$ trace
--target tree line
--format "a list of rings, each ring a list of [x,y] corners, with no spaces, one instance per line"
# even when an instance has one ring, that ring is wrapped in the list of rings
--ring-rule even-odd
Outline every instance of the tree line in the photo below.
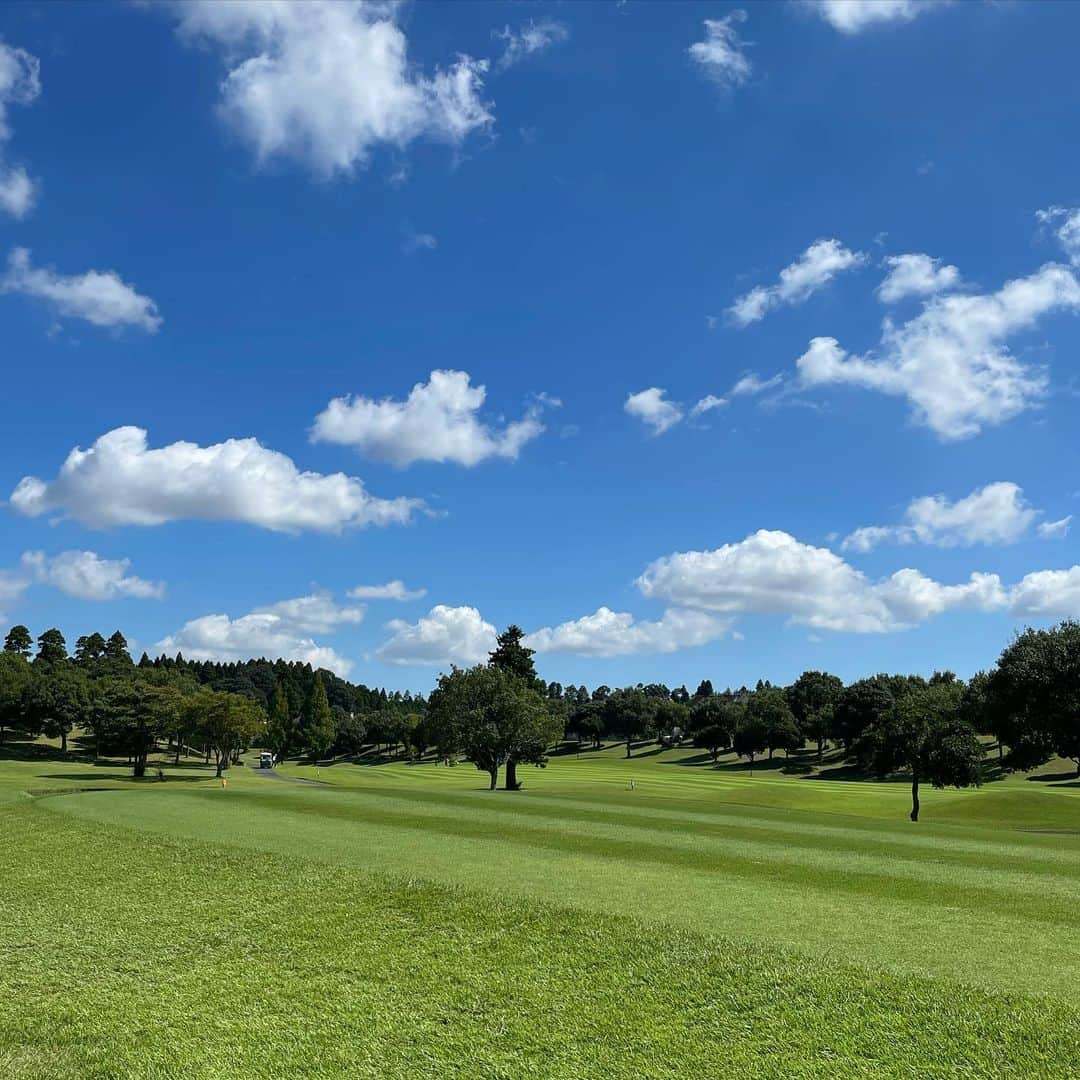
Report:
[[[616,688],[575,686],[543,681],[516,625],[501,633],[487,663],[443,674],[429,697],[371,689],[302,663],[263,659],[229,663],[143,656],[135,665],[122,634],[80,636],[72,656],[60,631],[48,629],[35,642],[25,625],[11,628],[0,653],[0,741],[6,729],[60,739],[62,752],[74,728],[91,733],[95,755],[126,755],[138,776],[144,775],[149,754],[164,743],[178,763],[185,752],[214,758],[219,774],[251,746],[263,746],[280,758],[359,754],[370,748],[468,761],[487,774],[493,791],[505,769],[505,790],[520,789],[519,765],[544,766],[552,749],[562,743],[600,747],[610,740],[624,744],[627,758],[642,740],[672,747],[689,741],[716,761],[729,751],[753,764],[759,757],[814,746],[819,761],[830,746],[871,776],[910,775],[913,822],[919,819],[921,785],[969,787],[983,780],[986,737],[994,737],[1001,770],[1030,770],[1058,756],[1073,760],[1080,776],[1080,623],[1067,621],[1052,629],[1023,631],[1006,647],[992,671],[978,673],[966,682],[947,670],[928,677],[880,673],[848,684],[829,672],[805,671],[788,687],[760,681],[752,688],[715,690],[707,678],[693,692],[656,683]]]

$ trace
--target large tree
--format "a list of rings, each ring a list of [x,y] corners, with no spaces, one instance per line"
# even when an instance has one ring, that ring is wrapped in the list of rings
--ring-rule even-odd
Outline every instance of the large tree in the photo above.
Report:
[[[296,739],[295,724],[290,709],[287,696],[282,686],[278,685],[275,689],[271,702],[265,734],[265,746],[273,753],[275,760],[283,760]]]
[[[314,759],[326,754],[333,744],[335,735],[334,719],[328,702],[326,689],[321,672],[316,672],[301,713],[300,740]]]
[[[264,715],[260,706],[246,696],[220,691],[203,691],[192,699],[191,706],[198,712],[198,732],[204,744],[209,747],[215,757],[216,773],[218,778],[240,752],[257,740],[263,729]]]
[[[12,653],[28,658],[32,650],[33,640],[29,630],[25,625],[17,624],[10,629],[5,638],[3,652]]]
[[[926,781],[936,788],[977,786],[981,781],[981,766],[984,750],[974,729],[960,717],[962,684],[936,684],[902,695],[886,715],[864,733],[857,747],[858,759],[867,768],[882,777],[904,770],[910,771],[912,806],[910,817],[914,823],[920,819],[920,785]]]
[[[559,735],[557,721],[546,707],[545,701],[530,683],[505,669],[494,665],[482,665],[467,669],[454,668],[449,675],[442,675],[427,704],[432,738],[444,755],[459,754],[489,775],[491,791],[497,787],[499,770],[506,765],[506,790],[518,790],[516,767],[520,764],[546,765],[546,750]]]
[[[837,676],[822,671],[804,671],[786,692],[788,703],[801,733],[816,742],[818,761],[822,758],[825,744],[832,735],[834,710],[844,688],[843,683]]]
[[[833,724],[833,735],[842,741],[846,749],[850,750],[866,730],[878,722],[887,714],[894,704],[893,694],[886,684],[886,677],[880,675],[854,682],[842,691],[834,707]]]
[[[32,668],[23,654],[15,650],[6,650],[0,653],[0,742],[2,742],[5,729],[23,727],[27,691],[32,675]]]
[[[506,671],[524,680],[536,689],[540,689],[540,683],[533,660],[535,650],[527,647],[523,644],[524,633],[519,626],[511,624],[496,640],[496,647],[489,655],[489,664]]]
[[[627,758],[631,758],[633,742],[649,735],[653,729],[655,713],[655,704],[638,688],[625,688],[613,692],[604,702],[604,716],[607,730],[625,744]]]
[[[751,694],[746,704],[747,721],[761,725],[765,733],[765,743],[770,760],[775,750],[782,749],[786,752],[801,745],[802,740],[792,712],[788,705],[787,698],[783,690],[769,685],[764,685]]]
[[[68,658],[66,642],[60,630],[56,628],[50,628],[41,634],[38,639],[38,652],[34,662],[44,665],[53,665],[65,662]]]
[[[61,752],[66,754],[68,737],[73,728],[88,719],[90,697],[87,679],[77,668],[64,664],[36,675],[27,686],[24,710],[25,722],[32,733],[43,732],[49,737],[61,739]]]
[[[1046,762],[1055,754],[1073,760],[1080,777],[1080,622],[1067,621],[1049,630],[1027,629],[1003,651],[987,685],[987,710],[994,733],[1010,747],[1004,763],[1010,769],[1029,769]]]

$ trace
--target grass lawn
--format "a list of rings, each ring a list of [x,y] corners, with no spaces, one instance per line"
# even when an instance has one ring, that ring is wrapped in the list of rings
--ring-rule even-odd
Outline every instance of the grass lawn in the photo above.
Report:
[[[164,766],[168,782],[133,782],[117,764],[65,761],[33,747],[0,766],[0,1077],[728,1077],[1076,1076],[1080,1050],[1080,786],[1051,766],[1046,779],[1009,778],[975,791],[925,792],[922,823],[907,822],[907,785],[852,782],[835,762],[806,777],[782,775],[779,762],[750,771],[725,758],[715,770],[694,751],[643,752],[626,762],[621,748],[557,757],[546,770],[525,770],[522,793],[486,792],[486,777],[469,766],[339,764],[318,769],[318,785],[279,781],[234,768],[224,789],[199,765]],[[313,767],[282,770],[313,781]]]

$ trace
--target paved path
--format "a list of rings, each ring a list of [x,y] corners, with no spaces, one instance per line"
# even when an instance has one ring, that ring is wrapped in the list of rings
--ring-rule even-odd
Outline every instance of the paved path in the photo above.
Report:
[[[267,778],[280,781],[319,786],[328,786],[325,782],[303,778],[284,775],[273,769],[265,769],[254,763],[249,763],[249,767],[253,769],[258,774]]]

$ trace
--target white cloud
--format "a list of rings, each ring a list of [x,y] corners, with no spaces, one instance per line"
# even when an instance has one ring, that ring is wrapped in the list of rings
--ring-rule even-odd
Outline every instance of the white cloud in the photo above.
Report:
[[[25,248],[17,247],[10,253],[7,271],[0,281],[0,291],[29,296],[46,302],[61,316],[81,319],[100,327],[116,327],[133,326],[153,334],[163,321],[153,300],[140,294],[114,272],[92,270],[76,275],[61,275],[51,269],[33,267],[30,262],[30,252]]]
[[[424,597],[428,591],[424,588],[409,590],[399,578],[383,584],[373,585],[357,586],[349,590],[347,594],[350,598],[365,600],[392,600],[404,602]]]
[[[629,394],[624,404],[624,411],[645,423],[651,430],[653,435],[660,435],[682,420],[684,414],[680,405],[665,398],[666,391],[662,388],[652,387],[637,393]]]
[[[797,259],[782,270],[776,284],[768,287],[758,286],[736,299],[728,310],[729,316],[737,326],[744,327],[762,319],[769,310],[783,304],[791,305],[801,303],[827,284],[839,273],[861,266],[866,260],[865,254],[847,249],[837,239],[819,239],[812,244]]]
[[[741,396],[756,395],[777,387],[784,379],[783,374],[778,374],[768,379],[763,379],[754,372],[750,372],[739,379],[729,392],[731,396]]]
[[[220,115],[241,140],[251,147],[260,165],[275,159],[294,159],[326,179],[364,166],[374,148],[383,145],[400,150],[418,138],[427,137],[454,144],[494,123],[490,104],[481,96],[488,62],[460,54],[452,66],[425,76],[408,61],[406,36],[395,21],[398,5],[357,0],[278,0],[272,3],[195,0],[173,5],[182,38],[217,47],[229,69],[221,87]]]
[[[494,626],[484,620],[476,608],[467,606],[455,607],[437,604],[426,616],[411,624],[401,620],[392,620],[387,625],[393,636],[376,650],[376,656],[384,662],[399,665],[445,666],[453,663],[470,665],[486,661],[496,642],[496,632]]]
[[[811,4],[826,21],[837,30],[846,34],[856,34],[870,27],[889,23],[908,22],[942,4],[946,0],[810,0]]]
[[[728,403],[728,399],[711,394],[708,394],[697,401],[691,409],[689,414],[691,418],[695,418],[705,413],[715,409],[725,407]]]
[[[37,186],[23,166],[6,164],[5,146],[12,134],[7,115],[9,105],[29,105],[41,94],[39,59],[22,49],[10,46],[0,40],[0,210],[16,218],[22,218],[33,208],[37,194]]]
[[[405,221],[402,226],[402,251],[406,254],[412,254],[418,251],[427,250],[435,250],[438,245],[437,239],[432,233],[418,232],[410,221]]]
[[[327,593],[317,593],[282,601],[255,609],[253,615],[270,615],[280,620],[280,624],[300,633],[329,633],[342,624],[359,624],[364,618],[363,606],[338,606]]]
[[[1039,513],[1026,502],[1021,487],[1009,481],[989,484],[952,503],[942,494],[915,498],[906,509],[903,523],[895,526],[867,526],[856,530],[844,539],[841,548],[865,552],[886,541],[903,544],[918,543],[947,547],[981,544],[1012,544],[1027,533]],[[1053,527],[1061,527],[1061,522],[1051,523],[1051,532],[1045,533],[1043,524],[1039,528],[1040,535],[1052,535]]]
[[[377,401],[360,395],[336,398],[316,417],[312,431],[312,440],[351,446],[372,458],[403,467],[418,461],[453,462],[470,467],[490,458],[516,459],[524,445],[546,430],[538,417],[544,405],[554,405],[557,400],[540,394],[523,417],[500,428],[481,422],[478,415],[487,395],[484,385],[470,386],[470,375],[464,371],[432,371],[429,382],[415,384],[405,402],[387,398]]]
[[[878,296],[884,303],[893,303],[910,296],[926,296],[956,288],[961,283],[958,269],[952,265],[941,265],[941,261],[925,254],[914,253],[888,257],[883,261],[891,269],[877,289]]]
[[[546,627],[528,634],[524,644],[542,653],[569,653],[581,656],[609,657],[647,653],[670,653],[686,647],[700,646],[722,637],[730,628],[731,620],[703,612],[674,608],[667,609],[659,621],[635,621],[632,614],[601,607],[593,614],[552,627]]]
[[[20,565],[28,580],[33,583],[50,585],[70,596],[87,600],[109,600],[119,597],[148,598],[161,599],[164,595],[165,583],[149,581],[128,573],[131,564],[129,559],[112,560],[103,558],[91,551],[70,550],[50,557],[41,551],[29,551],[23,554]]]
[[[1044,225],[1054,227],[1056,238],[1074,266],[1080,266],[1080,208],[1064,208],[1057,205],[1044,210],[1037,211],[1036,218]]]
[[[1044,539],[1062,539],[1067,535],[1072,521],[1072,514],[1063,518],[1049,522],[1042,522],[1037,527],[1037,532],[1040,537]]]
[[[995,294],[951,295],[929,299],[921,313],[899,327],[886,320],[879,357],[848,355],[832,337],[816,337],[796,363],[804,385],[849,384],[908,399],[913,408],[915,421],[931,428],[941,439],[961,439],[977,434],[985,424],[1000,424],[1031,407],[1044,393],[1048,382],[1043,370],[1015,359],[1005,346],[1009,337],[1035,326],[1042,317],[1058,310],[1080,310],[1080,283],[1068,269],[1051,263],[1030,276],[1009,281]]]
[[[565,25],[555,20],[545,19],[538,22],[531,20],[518,30],[513,30],[508,26],[493,32],[493,37],[504,42],[504,51],[498,62],[498,66],[504,70],[527,57],[568,39],[569,33]]]
[[[98,439],[89,449],[72,449],[56,478],[49,483],[31,475],[22,479],[9,499],[14,510],[31,517],[53,512],[68,516],[93,529],[123,525],[156,525],[180,519],[218,520],[243,522],[282,532],[316,531],[339,532],[344,528],[406,523],[422,504],[413,498],[380,499],[368,494],[360,480],[340,473],[329,475],[299,471],[290,457],[262,446],[253,438],[231,440],[205,447],[181,441],[156,449],[148,449],[146,430],[131,426],[115,428]]]
[[[357,608],[338,609],[328,597],[312,596],[272,604],[235,619],[223,614],[211,614],[188,621],[179,631],[157,642],[155,650],[171,655],[180,651],[189,659],[231,662],[254,658],[283,659],[309,663],[315,668],[325,668],[345,678],[352,667],[351,662],[341,657],[333,648],[319,644],[311,638],[310,633],[329,631],[341,623],[357,622],[363,615]]]
[[[1017,617],[1060,619],[1080,617],[1080,566],[1075,565],[1065,570],[1044,570],[1027,574],[1011,591],[1010,610]]]
[[[905,629],[949,609],[963,606],[986,610],[1004,607],[1007,597],[996,574],[973,574],[965,584],[943,585],[912,569],[904,569],[875,583],[830,550],[803,544],[785,532],[760,530],[741,541],[714,550],[678,553],[653,561],[636,582],[645,596],[689,608],[726,614],[782,614],[794,622],[820,629],[864,633]]]
[[[746,82],[751,75],[752,65],[744,50],[747,43],[739,37],[737,26],[747,18],[746,12],[739,8],[721,19],[704,19],[705,39],[690,45],[687,51],[691,58],[709,79],[725,89],[732,89]]]

